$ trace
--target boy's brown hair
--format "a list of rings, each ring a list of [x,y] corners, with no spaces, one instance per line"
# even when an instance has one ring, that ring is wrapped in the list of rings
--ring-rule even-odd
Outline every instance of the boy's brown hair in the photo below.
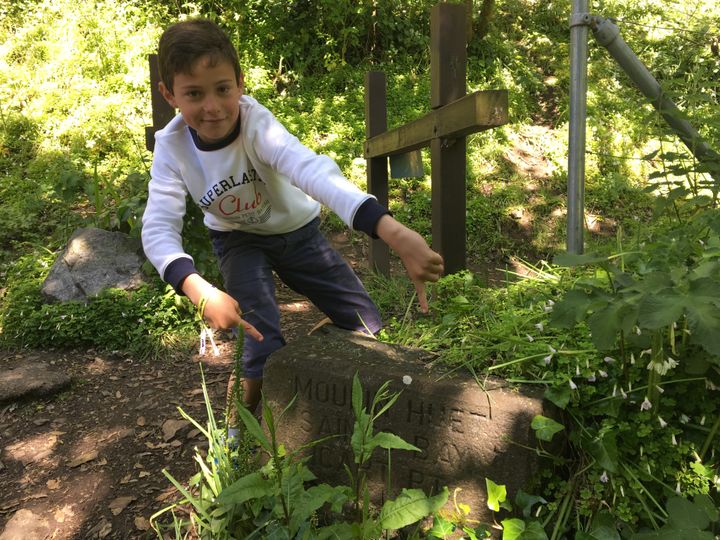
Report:
[[[212,67],[223,61],[230,62],[235,72],[236,80],[240,82],[241,72],[237,51],[225,33],[216,24],[209,20],[200,18],[196,18],[176,23],[168,27],[163,33],[159,42],[159,52],[158,57],[160,77],[166,88],[172,93],[174,76],[178,73],[189,74],[196,61],[202,57],[207,57]]]

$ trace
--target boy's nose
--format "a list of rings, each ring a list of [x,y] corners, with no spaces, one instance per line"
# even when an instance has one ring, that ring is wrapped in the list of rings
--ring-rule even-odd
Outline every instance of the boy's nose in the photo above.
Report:
[[[209,97],[203,101],[203,108],[206,112],[210,113],[214,113],[219,112],[220,108],[218,100],[213,97]]]

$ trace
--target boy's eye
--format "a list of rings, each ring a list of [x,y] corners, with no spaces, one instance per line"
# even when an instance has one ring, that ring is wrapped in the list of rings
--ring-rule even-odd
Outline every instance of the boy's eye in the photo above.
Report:
[[[191,90],[187,92],[186,93],[185,95],[190,98],[196,98],[200,96],[200,92],[196,90]]]

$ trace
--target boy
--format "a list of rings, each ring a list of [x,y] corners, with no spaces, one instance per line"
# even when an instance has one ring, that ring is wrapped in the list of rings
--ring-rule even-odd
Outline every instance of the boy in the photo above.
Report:
[[[394,220],[376,200],[345,179],[336,164],[328,157],[315,154],[290,134],[265,107],[244,93],[243,78],[236,51],[224,33],[209,20],[195,19],[173,24],[162,34],[159,45],[160,93],[181,113],[156,135],[148,202],[143,218],[142,239],[145,252],[164,280],[195,303],[209,326],[221,330],[243,325],[246,337],[243,354],[243,399],[252,411],[260,400],[263,366],[268,355],[283,346],[272,271],[291,288],[306,296],[340,328],[376,332],[382,326],[378,312],[355,273],[317,230],[321,203],[326,204],[352,227],[384,240],[401,258],[417,290],[421,310],[428,311],[424,281],[435,281],[443,274],[443,258],[429,248],[423,237]],[[227,293],[216,289],[195,270],[192,258],[183,251],[181,233],[187,193],[202,208]]]

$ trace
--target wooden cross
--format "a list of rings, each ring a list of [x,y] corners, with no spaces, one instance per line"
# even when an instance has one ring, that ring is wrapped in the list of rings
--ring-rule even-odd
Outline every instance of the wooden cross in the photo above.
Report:
[[[384,73],[375,71],[366,74],[365,91],[366,140],[364,150],[367,166],[368,191],[377,197],[379,203],[388,206],[388,157],[403,154],[429,145],[431,149],[432,247],[445,258],[445,273],[454,273],[466,267],[466,198],[465,185],[466,163],[466,135],[508,123],[508,96],[506,90],[481,91],[466,95],[466,5],[443,3],[433,6],[431,15],[431,113],[395,129],[387,132],[386,81]],[[372,240],[370,248],[370,267],[381,273],[389,276],[389,249],[381,240]]]

